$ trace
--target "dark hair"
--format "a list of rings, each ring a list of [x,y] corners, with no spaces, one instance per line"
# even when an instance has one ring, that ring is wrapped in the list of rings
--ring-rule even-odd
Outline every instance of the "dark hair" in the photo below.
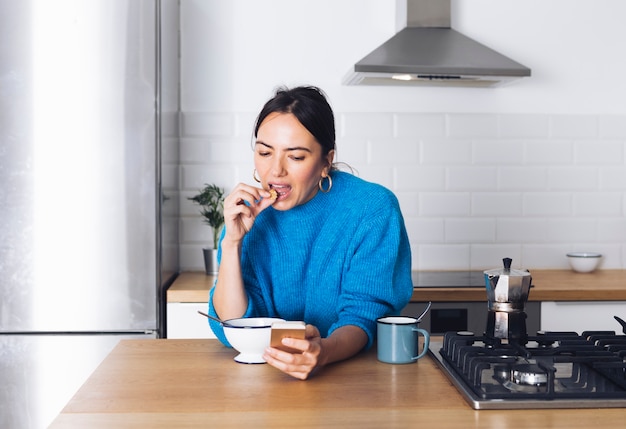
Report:
[[[266,102],[256,120],[254,131],[254,137],[256,138],[261,124],[268,115],[275,112],[293,114],[298,120],[315,138],[322,148],[322,155],[326,156],[330,151],[335,149],[335,124],[333,111],[323,91],[315,86],[302,86],[289,89],[283,86],[277,89],[273,98]]]

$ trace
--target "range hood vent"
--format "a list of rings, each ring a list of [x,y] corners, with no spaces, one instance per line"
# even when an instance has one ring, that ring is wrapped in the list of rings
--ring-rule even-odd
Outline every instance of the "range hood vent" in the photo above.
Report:
[[[354,65],[354,69],[344,78],[343,83],[349,85],[435,86],[476,87],[493,87],[508,84],[515,80],[531,75],[531,69],[467,37],[451,28],[450,11],[450,0],[406,0],[406,27]]]

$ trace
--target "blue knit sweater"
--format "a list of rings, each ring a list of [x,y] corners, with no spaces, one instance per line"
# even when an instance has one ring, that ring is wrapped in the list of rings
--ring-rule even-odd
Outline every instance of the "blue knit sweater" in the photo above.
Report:
[[[317,327],[325,338],[338,328],[347,325],[358,326],[366,332],[369,339],[367,347],[371,346],[376,334],[376,318],[386,315],[398,314],[410,299],[413,289],[411,277],[411,252],[403,218],[396,198],[392,192],[379,185],[370,183],[345,172],[332,172],[333,187],[328,194],[318,191],[315,197],[306,203],[286,211],[280,211],[269,207],[258,215],[251,230],[244,238],[242,246],[242,273],[249,304],[244,317],[278,317],[288,320],[302,320]],[[221,342],[229,346],[220,324],[210,321],[211,328]],[[215,315],[212,288],[209,299],[209,313]]]

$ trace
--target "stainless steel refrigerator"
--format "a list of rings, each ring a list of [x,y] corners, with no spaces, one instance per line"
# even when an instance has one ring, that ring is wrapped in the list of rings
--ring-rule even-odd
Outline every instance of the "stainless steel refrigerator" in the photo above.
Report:
[[[160,0],[0,0],[0,428],[45,428],[112,348],[123,338],[156,338],[162,335],[163,289],[177,272],[177,252],[163,251],[163,204],[176,198],[164,198],[161,180],[161,101]]]

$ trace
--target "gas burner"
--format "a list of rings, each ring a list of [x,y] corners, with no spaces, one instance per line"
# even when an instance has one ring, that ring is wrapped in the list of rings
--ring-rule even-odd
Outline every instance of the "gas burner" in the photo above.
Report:
[[[512,371],[512,381],[519,385],[544,386],[548,380],[548,373],[535,364],[521,364],[514,367]]]
[[[513,383],[520,386],[543,386],[547,384],[548,380],[548,373],[536,364],[530,363],[514,363],[512,364],[497,364],[493,365],[493,369],[494,373],[493,378],[503,383]]]

